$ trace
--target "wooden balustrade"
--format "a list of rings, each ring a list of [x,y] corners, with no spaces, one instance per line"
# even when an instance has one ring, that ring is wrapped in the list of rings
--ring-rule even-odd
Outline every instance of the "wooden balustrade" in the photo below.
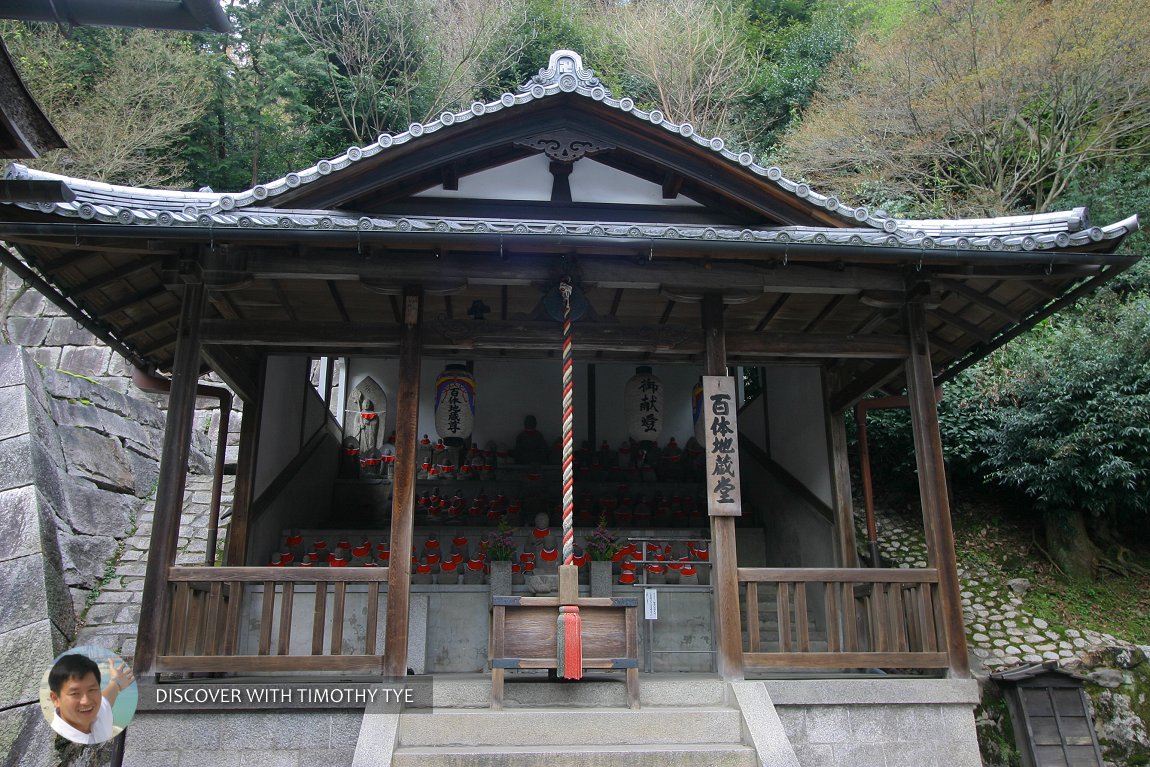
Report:
[[[919,669],[949,667],[937,593],[939,578],[937,569],[896,569],[738,568],[738,576],[743,598],[742,611],[746,633],[744,663],[747,668],[880,668]],[[768,608],[767,618],[774,617],[778,638],[763,637],[759,584],[765,584],[763,590],[774,588],[773,606]]]
[[[158,672],[340,671],[356,673],[380,673],[382,660],[378,638],[380,586],[388,581],[389,568],[185,567],[172,567],[168,573],[171,602],[167,631],[157,663]],[[356,654],[345,653],[349,593],[363,594],[365,637]],[[310,646],[304,651],[292,652],[293,622],[306,621],[307,600],[311,599]],[[332,615],[328,621],[329,589]]]

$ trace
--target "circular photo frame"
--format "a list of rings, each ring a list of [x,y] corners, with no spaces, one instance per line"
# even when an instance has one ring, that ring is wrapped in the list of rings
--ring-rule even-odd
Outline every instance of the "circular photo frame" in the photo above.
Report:
[[[40,687],[40,705],[45,719],[56,733],[72,742],[84,745],[94,745],[106,742],[124,730],[134,718],[138,704],[138,688],[130,666],[121,656],[106,648],[94,645],[86,645],[69,649],[54,659],[53,663],[42,675]]]

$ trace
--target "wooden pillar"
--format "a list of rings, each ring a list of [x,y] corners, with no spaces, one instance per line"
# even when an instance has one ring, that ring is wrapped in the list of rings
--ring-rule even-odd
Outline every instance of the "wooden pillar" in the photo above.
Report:
[[[712,569],[711,580],[715,601],[715,622],[718,672],[724,680],[743,680],[743,661],[737,566],[735,518],[728,516],[710,516]],[[705,375],[727,376],[725,335],[722,296],[718,294],[705,294],[702,303],[702,319],[704,334]]]
[[[261,362],[254,399],[245,404],[241,419],[237,460],[236,478],[233,493],[232,516],[229,524],[225,562],[229,566],[241,566],[246,565],[251,510],[254,499],[254,487],[258,455],[258,447],[264,398],[266,355]]]
[[[184,495],[200,365],[200,322],[203,314],[205,291],[201,281],[184,284],[172,377],[172,383],[161,455],[160,468],[137,636],[137,645],[133,666],[137,676],[154,674],[156,660],[165,631],[169,603],[168,570],[175,562]]]
[[[386,621],[385,650],[383,667],[385,676],[400,677],[406,675],[408,652],[410,586],[410,567],[413,532],[420,377],[423,294],[420,288],[407,288],[403,298],[403,326],[401,332],[399,355],[399,381],[396,406],[395,462]]]
[[[911,352],[906,365],[909,401],[929,564],[939,572],[939,602],[949,661],[949,669],[952,676],[969,677],[969,664],[964,628],[953,532],[945,474],[924,308],[921,303],[909,303],[906,310]]]
[[[838,560],[841,567],[852,568],[859,566],[857,554],[846,430],[842,412],[834,411],[830,403],[831,392],[839,387],[833,386],[835,376],[824,371],[823,403],[830,460],[832,500],[835,518]]]

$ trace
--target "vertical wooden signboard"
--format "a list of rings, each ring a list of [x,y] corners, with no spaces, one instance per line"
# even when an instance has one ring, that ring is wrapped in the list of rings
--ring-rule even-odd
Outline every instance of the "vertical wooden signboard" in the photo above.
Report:
[[[705,440],[708,502],[708,508],[710,516],[742,516],[738,447],[738,432],[734,378],[729,376],[703,376],[703,409],[705,428],[704,434]]]

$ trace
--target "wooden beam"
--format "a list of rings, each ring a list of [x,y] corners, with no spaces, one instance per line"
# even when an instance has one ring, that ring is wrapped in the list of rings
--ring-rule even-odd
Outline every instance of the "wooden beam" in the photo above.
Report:
[[[961,677],[970,676],[952,524],[936,405],[925,310],[921,304],[912,303],[907,306],[907,326],[911,341],[911,354],[906,364],[908,391],[920,492],[928,552],[928,566],[938,569],[939,583],[939,601],[951,675]]]
[[[827,303],[817,316],[810,321],[803,329],[803,333],[807,333],[815,331],[835,310],[841,303],[846,296],[839,294],[831,297]]]
[[[384,674],[393,677],[404,677],[407,668],[410,589],[410,555],[413,534],[416,462],[421,358],[421,339],[423,324],[423,292],[418,287],[404,290],[403,303],[403,326],[399,357],[399,378],[396,407],[396,458],[394,475],[390,550],[397,554],[390,563],[385,636]]]
[[[336,308],[342,322],[347,323],[351,322],[351,318],[347,310],[344,302],[339,292],[337,283],[330,280],[326,282],[328,289]]]
[[[99,289],[118,282],[138,273],[158,267],[158,261],[141,261],[137,260],[102,273],[97,277],[67,290],[69,296],[74,299],[85,295]]]
[[[81,250],[73,249],[65,255],[50,262],[45,262],[42,267],[41,272],[50,278],[54,278],[59,272],[89,260],[94,261],[103,258],[105,254],[100,252],[91,252],[87,249]],[[66,246],[62,244],[58,247],[69,247],[74,248],[79,247],[70,241]],[[43,243],[33,241],[28,244],[43,245]],[[6,240],[12,244],[15,240]]]
[[[869,369],[849,382],[836,394],[830,399],[831,412],[840,412],[854,405],[856,402],[894,378],[902,371],[903,365],[901,361],[883,360],[877,362]]]
[[[715,603],[715,623],[718,673],[725,680],[741,680],[744,676],[737,562],[735,518],[730,516],[710,516],[713,558],[712,575]],[[703,298],[701,305],[705,360],[704,375],[726,376],[728,372],[722,296],[716,293],[707,293]]]
[[[233,493],[233,509],[229,524],[225,558],[225,564],[230,567],[240,567],[247,564],[248,534],[251,522],[256,468],[263,400],[262,388],[265,365],[261,364],[261,370],[255,399],[245,404],[241,419],[236,478]]]
[[[289,321],[296,322],[300,319],[291,304],[279,280],[271,280],[271,284],[281,307],[288,316]]]
[[[977,338],[984,343],[989,343],[997,333],[993,331],[989,331],[976,324],[968,321],[961,317],[941,309],[934,309],[930,313],[938,319],[963,331]]]
[[[623,288],[616,288],[608,314],[611,318],[616,316],[623,296]],[[502,318],[506,320],[506,317]]]
[[[128,295],[118,301],[114,301],[91,312],[104,318],[108,316],[161,296],[169,292],[167,287],[160,284],[143,292],[129,291]]]
[[[133,667],[137,676],[154,674],[156,661],[165,632],[169,598],[167,571],[175,562],[183,503],[200,365],[200,323],[204,307],[205,292],[202,283],[190,282],[184,285],[166,425],[161,455],[160,469],[137,636],[137,644]]]
[[[846,431],[843,413],[835,413],[828,404],[833,390],[838,388],[833,374],[823,371],[824,418],[828,452],[830,457],[832,504],[835,517],[835,531],[838,547],[839,566],[853,568],[858,566],[858,560],[855,536],[853,507]]]
[[[202,348],[202,356],[209,365],[234,392],[247,404],[255,401],[259,392],[258,384],[259,376],[258,365],[252,363],[223,346],[204,344]]]
[[[127,339],[146,332],[179,319],[181,310],[178,306],[149,316],[142,320],[121,330],[114,330],[115,335],[122,339]]]
[[[473,284],[521,284],[552,281],[555,261],[567,253],[541,258],[539,254],[470,255],[436,259],[431,251],[389,252],[386,257],[365,258],[354,251],[341,249],[309,249],[306,255],[265,248],[239,249],[244,254],[247,273],[255,278],[285,280],[302,279],[367,280],[378,283],[419,284],[465,279]],[[849,266],[840,270],[832,267],[796,264],[775,267],[738,262],[722,262],[721,268],[706,268],[702,261],[658,259],[654,262],[625,260],[618,257],[584,256],[580,260],[581,282],[587,287],[655,289],[661,287],[686,289],[692,292],[707,291],[835,293],[855,294],[863,290],[903,291],[906,285],[899,271]]]
[[[213,344],[293,348],[354,349],[394,349],[399,347],[403,330],[392,323],[362,322],[350,327],[344,322],[281,323],[241,322],[214,319],[204,321],[203,342]],[[741,332],[726,335],[727,352],[742,357],[854,358],[881,359],[904,359],[907,353],[906,337],[894,335],[847,335],[823,333],[763,333]],[[561,340],[561,328],[555,322],[486,320],[482,322],[466,321],[428,323],[424,333],[424,348],[431,350],[513,350],[522,351],[554,349]],[[586,351],[630,351],[653,353],[701,354],[705,348],[697,328],[684,325],[640,326],[582,323],[579,328],[580,348]]]
[[[935,280],[935,286],[943,289],[952,291],[968,299],[972,302],[998,315],[1013,324],[1019,324],[1022,320],[1021,315],[979,290],[960,280]]]
[[[1055,300],[1061,295],[1062,291],[1047,285],[1037,280],[1027,280],[1023,283],[1026,288],[1048,300]]]
[[[790,293],[782,293],[779,297],[772,305],[767,312],[756,326],[754,331],[759,332],[765,329],[782,308],[790,297]]]

